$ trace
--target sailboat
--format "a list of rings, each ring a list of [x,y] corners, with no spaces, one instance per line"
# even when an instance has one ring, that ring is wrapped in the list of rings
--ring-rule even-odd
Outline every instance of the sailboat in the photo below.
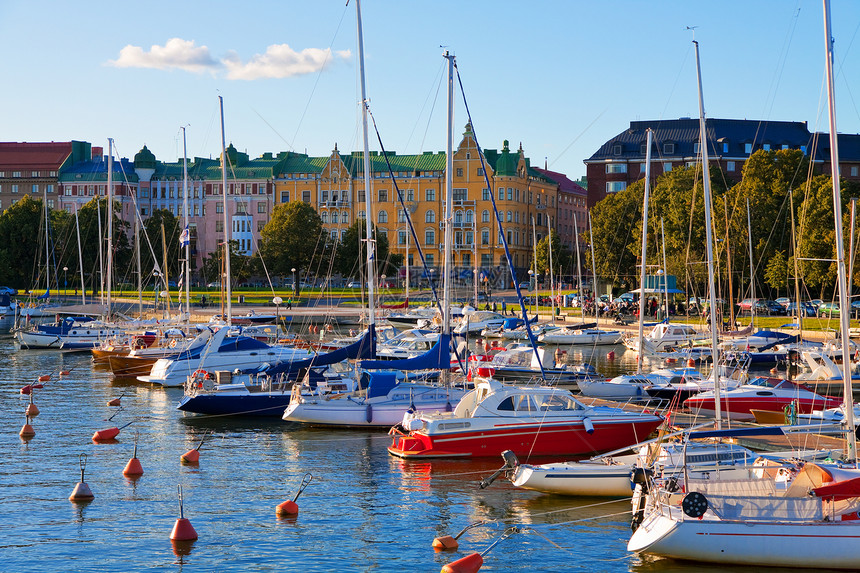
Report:
[[[405,413],[418,409],[450,411],[466,391],[462,388],[456,388],[446,383],[451,364],[451,322],[449,266],[452,239],[449,221],[445,235],[445,262],[442,331],[433,347],[423,355],[401,360],[365,360],[358,362],[361,370],[358,389],[354,392],[340,395],[335,399],[303,391],[304,384],[295,386],[290,403],[283,415],[283,420],[315,425],[350,427],[390,427],[402,420]],[[364,52],[360,5],[360,0],[356,0],[357,30],[361,85],[364,156],[364,177],[366,202],[367,262],[369,314],[368,331],[375,351],[375,318],[374,299],[375,267],[374,244],[371,234],[371,170],[368,137],[368,114],[364,75]],[[408,371],[429,370],[441,371],[443,385],[427,384],[400,380],[404,376],[392,370]],[[447,212],[451,213],[452,199],[452,97],[449,92],[447,194]],[[449,68],[449,91],[453,91],[451,72]],[[451,67],[453,59],[447,55]]]
[[[649,487],[648,497],[635,522],[637,526],[628,543],[628,551],[698,561],[765,566],[808,567],[857,570],[860,559],[860,518],[860,475],[857,471],[849,355],[847,345],[849,320],[846,312],[839,318],[843,347],[843,372],[847,461],[843,466],[817,466],[809,463],[802,469],[805,483],[799,474],[787,485],[784,472],[771,472],[764,468],[749,479],[686,483],[686,493],[670,492],[662,487]],[[847,277],[843,241],[833,74],[833,50],[829,0],[824,0],[824,19],[829,113],[837,275],[841,308],[847,308]]]

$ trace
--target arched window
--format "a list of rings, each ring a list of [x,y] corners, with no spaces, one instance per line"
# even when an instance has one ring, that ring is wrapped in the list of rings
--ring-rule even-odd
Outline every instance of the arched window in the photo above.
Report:
[[[425,223],[435,223],[436,218],[435,217],[435,211],[431,209],[425,213]]]
[[[484,223],[488,223],[490,219],[489,216],[489,211],[487,210],[483,210],[482,213],[481,222]]]
[[[320,215],[321,221],[323,224],[327,224],[328,222],[328,212],[326,211],[322,211]]]
[[[454,223],[457,224],[462,224],[463,220],[463,211],[459,210],[456,210],[454,216]]]
[[[472,209],[466,211],[465,218],[467,223],[472,223],[474,220],[474,213]]]
[[[377,222],[381,224],[383,223],[387,223],[388,221],[387,211],[383,210],[380,210],[378,214],[378,218]]]
[[[432,229],[425,229],[425,246],[435,246],[435,231]]]
[[[507,211],[507,222],[512,222],[513,217],[512,215],[512,211]]]
[[[338,224],[339,220],[338,211],[332,211],[331,214],[331,220],[332,224]]]
[[[341,214],[341,223],[348,224],[349,222],[349,212],[347,211],[342,211]]]

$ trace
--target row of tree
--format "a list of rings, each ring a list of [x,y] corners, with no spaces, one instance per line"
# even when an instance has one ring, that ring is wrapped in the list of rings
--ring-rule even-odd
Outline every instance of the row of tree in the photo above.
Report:
[[[719,167],[710,166],[713,203],[712,216],[716,264],[723,298],[728,298],[729,284],[734,297],[749,296],[750,274],[750,244],[757,296],[779,296],[794,293],[795,257],[798,277],[807,290],[803,295],[812,298],[827,298],[833,292],[836,282],[835,245],[831,177],[814,173],[814,166],[800,150],[760,151],[752,155],[744,165],[741,181],[733,183]],[[690,293],[704,293],[707,285],[706,252],[702,172],[698,165],[684,168],[675,168],[657,178],[652,186],[648,228],[648,263],[663,267],[661,222],[665,229],[666,271],[678,277],[678,286]],[[608,196],[593,207],[592,218],[597,275],[623,289],[635,288],[638,284],[644,179],[622,191]],[[841,181],[843,207],[860,195],[860,184]],[[850,209],[843,208],[845,229],[849,229]],[[854,284],[860,285],[860,265],[855,265]]]

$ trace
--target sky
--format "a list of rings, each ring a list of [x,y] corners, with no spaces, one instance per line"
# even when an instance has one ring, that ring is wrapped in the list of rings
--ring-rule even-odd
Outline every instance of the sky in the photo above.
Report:
[[[818,0],[633,1],[385,0],[361,0],[367,96],[385,148],[399,154],[444,151],[446,112],[443,51],[454,53],[479,143],[486,149],[500,149],[506,138],[514,150],[521,144],[532,163],[577,178],[585,174],[584,160],[633,121],[699,116],[693,38],[700,44],[706,115],[714,118],[809,122],[810,130],[827,131],[822,3]],[[218,157],[221,143],[218,95],[223,97],[226,140],[252,157],[289,150],[325,157],[337,145],[341,153],[362,149],[355,0],[202,1],[198,0],[131,2],[44,0],[3,0],[0,4],[0,36],[4,85],[0,93],[0,141],[85,141],[106,147],[113,137],[117,156],[130,158],[145,145],[163,162],[182,158],[181,126],[185,126],[188,157]],[[833,35],[835,39],[837,124],[841,133],[860,133],[860,1],[832,0]],[[455,95],[455,145],[459,142],[467,117],[459,88]],[[371,127],[371,150],[380,150]]]

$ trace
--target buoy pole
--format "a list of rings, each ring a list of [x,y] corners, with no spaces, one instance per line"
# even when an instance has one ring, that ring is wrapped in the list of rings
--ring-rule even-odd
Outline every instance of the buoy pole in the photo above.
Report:
[[[69,500],[73,502],[88,502],[94,499],[94,495],[88,485],[84,480],[85,469],[87,461],[87,455],[83,453],[79,455],[80,472],[81,476],[80,481],[76,485],[73,491],[69,497]]]
[[[294,516],[298,515],[299,509],[296,503],[297,499],[308,485],[309,485],[313,478],[312,474],[306,473],[293,500],[288,500],[280,504],[276,508],[276,514],[279,516]]]
[[[25,415],[30,418],[37,416],[40,412],[39,408],[34,404],[34,393],[30,391],[29,398],[29,403],[25,411]]]
[[[175,523],[170,535],[170,540],[176,542],[185,542],[197,540],[198,536],[190,521],[184,515],[184,503],[182,490],[182,486],[178,485],[178,492],[180,515]]]
[[[480,569],[484,562],[483,557],[500,542],[514,534],[519,532],[520,528],[512,527],[505,531],[501,537],[495,541],[486,549],[480,553],[473,553],[467,556],[445,565],[441,568],[441,573],[477,573]]]
[[[471,529],[485,524],[485,521],[479,521],[468,525],[456,535],[454,536],[447,535],[438,537],[433,540],[432,547],[438,551],[451,551],[456,550],[459,546],[458,539],[467,531]]]
[[[19,432],[19,436],[26,441],[35,436],[35,431],[30,422],[30,417],[28,414],[25,419],[25,423]]]
[[[135,436],[133,455],[126,465],[122,473],[124,476],[135,479],[141,476],[144,472],[140,461],[137,456],[137,444],[139,435],[136,431]]]
[[[199,464],[199,451],[203,444],[207,436],[208,432],[204,432],[204,433],[197,447],[187,452],[180,457],[180,462],[186,464]]]

